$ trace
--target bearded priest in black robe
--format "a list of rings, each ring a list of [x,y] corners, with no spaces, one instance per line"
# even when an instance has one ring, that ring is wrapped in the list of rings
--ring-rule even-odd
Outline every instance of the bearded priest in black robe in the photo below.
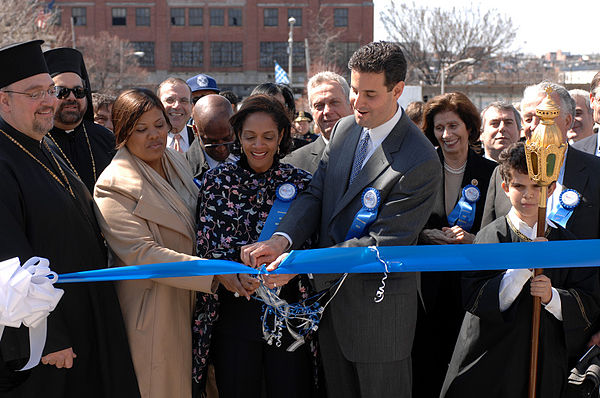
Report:
[[[107,252],[94,215],[92,198],[86,187],[45,137],[51,128],[58,103],[54,83],[49,74],[40,46],[43,42],[39,40],[0,48],[0,220],[0,262],[18,256],[22,264],[33,255],[49,259],[51,269],[59,274],[107,267]],[[40,364],[28,371],[19,371],[29,360],[29,331],[27,327],[5,327],[0,342],[0,397],[103,397],[140,397],[118,301],[112,282],[96,283],[58,284],[65,294],[47,319],[47,336]]]
[[[90,83],[82,54],[78,50],[71,48],[57,48],[45,52],[44,56],[50,73],[57,87],[59,101],[54,115],[54,126],[47,136],[70,167],[83,182],[91,193],[97,179],[106,166],[110,163],[115,152],[115,137],[108,129],[94,122]]]

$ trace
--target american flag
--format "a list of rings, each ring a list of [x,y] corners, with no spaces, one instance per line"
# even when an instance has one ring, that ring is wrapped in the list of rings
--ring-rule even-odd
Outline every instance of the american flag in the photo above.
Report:
[[[289,84],[290,82],[288,76],[286,72],[277,62],[278,61],[274,61],[275,63],[275,83]]]

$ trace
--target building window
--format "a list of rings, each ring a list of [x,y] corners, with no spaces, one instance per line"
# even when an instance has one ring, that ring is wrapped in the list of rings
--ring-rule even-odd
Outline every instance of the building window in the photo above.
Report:
[[[176,67],[199,67],[203,66],[203,42],[171,42],[171,66]]]
[[[265,8],[263,13],[264,19],[264,26],[278,26],[278,9],[276,8]]]
[[[115,26],[122,26],[126,25],[126,16],[127,12],[126,8],[112,8],[112,25]]]
[[[188,13],[188,22],[190,26],[202,26],[203,24],[203,9],[201,8],[189,8]]]
[[[184,26],[185,24],[185,9],[183,8],[171,8],[170,10],[171,24],[173,26]]]
[[[220,8],[211,8],[210,11],[210,25],[213,26],[224,26],[225,10]]]
[[[277,61],[287,72],[288,64],[288,42],[260,42],[260,67],[270,68],[274,67],[274,61]],[[305,69],[305,57],[304,42],[294,42],[293,47],[293,67]]]
[[[151,22],[150,15],[150,8],[136,8],[136,26],[149,26],[151,25],[150,20]]]
[[[242,9],[238,8],[231,8],[229,9],[228,10],[228,25],[231,26],[242,26]]]
[[[242,67],[242,42],[211,42],[211,67]]]
[[[71,10],[73,20],[73,24],[76,26],[84,26],[87,24],[86,9],[85,7],[73,7]]]
[[[346,8],[338,8],[334,9],[334,26],[337,27],[347,27],[348,25],[348,9]]]
[[[145,67],[155,67],[155,61],[154,52],[155,42],[130,42],[135,52],[140,51],[144,53],[143,57],[138,57],[138,62],[140,66]]]
[[[289,8],[288,11],[288,21],[291,17],[295,18],[296,22],[295,22],[294,26],[302,26],[302,9],[300,8]]]

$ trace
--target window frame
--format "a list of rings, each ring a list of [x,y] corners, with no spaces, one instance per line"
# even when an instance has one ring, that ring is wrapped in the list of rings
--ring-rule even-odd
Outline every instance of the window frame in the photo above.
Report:
[[[126,26],[127,24],[127,8],[125,7],[112,7],[111,10],[111,16],[112,26]],[[124,16],[115,16],[115,11],[124,11]]]

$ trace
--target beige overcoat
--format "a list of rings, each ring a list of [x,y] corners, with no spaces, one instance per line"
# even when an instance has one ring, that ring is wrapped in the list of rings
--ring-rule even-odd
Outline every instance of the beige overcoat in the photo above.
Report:
[[[203,277],[126,281],[117,282],[117,291],[124,318],[135,369],[142,398],[191,397],[191,370],[192,366],[191,323],[195,291],[211,292],[212,276]],[[199,259],[191,255],[194,251],[195,241],[188,228],[173,212],[153,184],[141,175],[132,156],[126,148],[122,148],[117,153],[111,163],[102,173],[95,186],[94,197],[98,207],[97,214],[100,226],[113,255],[113,263],[117,266],[182,261]],[[183,156],[177,153],[172,162],[175,167],[190,168]]]

